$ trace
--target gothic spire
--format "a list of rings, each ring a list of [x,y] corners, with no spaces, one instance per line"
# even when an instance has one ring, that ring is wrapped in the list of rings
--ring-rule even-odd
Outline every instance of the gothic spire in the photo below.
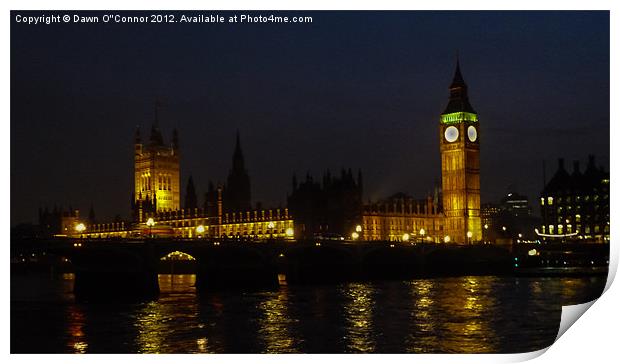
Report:
[[[450,87],[450,89],[456,88],[458,87],[462,87],[466,88],[467,87],[461,73],[460,67],[460,63],[457,54],[456,67],[455,72],[452,83]]]
[[[193,180],[192,176],[190,175],[188,182],[186,191],[185,206],[186,209],[195,209],[197,206],[197,197]]]
[[[237,129],[236,136],[236,143],[234,152],[233,157],[233,170],[236,170],[241,171],[245,169],[244,166],[244,159],[243,154],[240,143],[240,135],[238,130]]]
[[[176,128],[173,129],[172,143],[173,149],[178,150],[179,148],[179,141],[178,132]]]
[[[138,126],[136,126],[136,129],[134,137],[135,144],[141,144],[140,127]]]
[[[163,138],[159,128],[159,111],[161,107],[161,102],[158,98],[155,103],[155,108],[154,121],[151,128],[150,143],[156,145],[163,145]]]
[[[468,97],[467,86],[461,72],[459,59],[457,54],[456,66],[454,76],[451,84],[449,88],[450,92],[450,97],[449,102],[443,114],[448,114],[458,112],[476,113],[469,101]]]

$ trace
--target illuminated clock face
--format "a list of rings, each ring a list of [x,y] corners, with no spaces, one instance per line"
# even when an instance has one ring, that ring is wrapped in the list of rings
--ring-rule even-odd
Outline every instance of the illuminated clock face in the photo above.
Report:
[[[469,126],[467,130],[468,137],[471,142],[475,142],[477,138],[477,131],[475,127],[473,126]]]
[[[446,128],[444,134],[445,139],[449,142],[453,142],[457,140],[459,135],[459,133],[458,129],[454,126],[450,126]]]

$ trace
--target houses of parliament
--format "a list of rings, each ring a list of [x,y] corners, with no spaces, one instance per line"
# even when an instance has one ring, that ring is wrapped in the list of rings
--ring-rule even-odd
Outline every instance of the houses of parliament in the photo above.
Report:
[[[480,241],[482,237],[480,213],[480,137],[478,116],[469,101],[467,88],[457,60],[453,81],[449,87],[449,101],[438,121],[439,152],[441,156],[441,190],[435,189],[435,193],[419,200],[403,193],[397,193],[382,200],[363,202],[363,177],[361,171],[346,169],[333,173],[329,171],[318,177],[307,175],[300,178],[293,176],[285,208],[266,208],[252,203],[251,180],[246,167],[239,132],[236,137],[231,166],[225,183],[217,185],[209,182],[203,199],[198,198],[192,177],[186,182],[183,197],[180,176],[180,148],[178,132],[174,130],[170,139],[166,141],[159,128],[157,114],[148,136],[136,130],[134,138],[134,189],[131,200],[132,220],[96,224],[94,218],[82,219],[77,211],[59,215],[60,221],[56,226],[58,235],[96,238],[158,236],[185,238],[288,239],[318,239],[452,243],[461,244]]]

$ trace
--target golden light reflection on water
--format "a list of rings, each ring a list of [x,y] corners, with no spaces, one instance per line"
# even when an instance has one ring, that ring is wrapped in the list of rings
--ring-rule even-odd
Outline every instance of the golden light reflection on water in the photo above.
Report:
[[[497,335],[493,327],[489,324],[488,316],[498,309],[493,287],[494,277],[463,277],[432,280],[416,280],[411,282],[411,292],[412,302],[411,312],[412,322],[411,333],[405,340],[407,346],[406,351],[415,353],[428,352],[446,352],[477,353],[492,352],[496,350],[498,341]]]
[[[464,277],[449,286],[437,300],[442,309],[452,314],[443,324],[442,333],[446,337],[441,341],[442,351],[447,352],[478,353],[492,352],[496,351],[498,339],[495,331],[486,318],[498,309],[495,296],[493,290],[493,283],[494,277]]]
[[[137,314],[135,325],[137,332],[138,353],[160,353],[165,339],[164,333],[166,328],[165,321],[165,316],[162,311],[162,305],[156,302],[148,302]]]
[[[296,321],[292,319],[289,310],[289,292],[287,286],[282,286],[276,294],[269,294],[268,298],[258,304],[258,308],[261,316],[258,321],[259,327],[259,336],[264,343],[264,353],[295,353],[299,352],[299,345],[293,338],[291,331],[291,327]]]
[[[408,352],[424,352],[424,348],[437,346],[437,336],[434,334],[435,330],[435,320],[432,313],[435,303],[433,296],[435,289],[433,280],[417,280],[410,283],[411,287],[410,294],[412,298],[412,307],[410,311],[413,323],[410,334],[405,339],[406,347]]]
[[[163,274],[158,276],[161,295],[158,301],[146,303],[137,311],[134,326],[137,332],[136,341],[139,353],[159,353],[169,351],[168,346],[174,341],[171,335],[179,335],[182,331],[194,326],[198,322],[197,311],[197,303],[193,300],[184,303],[182,307],[168,304],[168,301],[174,302],[181,295],[193,296],[195,292],[195,275],[186,274],[176,275]],[[209,352],[207,338],[198,338],[191,346],[195,345],[195,349],[191,352]]]
[[[341,292],[345,299],[344,307],[345,323],[345,339],[346,351],[351,352],[374,352],[376,345],[373,333],[373,322],[372,318],[374,307],[374,298],[373,300],[374,287],[368,284],[354,283],[343,285]]]
[[[85,317],[84,313],[78,305],[69,305],[67,308],[67,318],[66,322],[68,322],[67,331],[67,336],[69,339],[67,343],[70,351],[74,353],[78,353],[82,354],[87,352],[88,345],[84,331]]]

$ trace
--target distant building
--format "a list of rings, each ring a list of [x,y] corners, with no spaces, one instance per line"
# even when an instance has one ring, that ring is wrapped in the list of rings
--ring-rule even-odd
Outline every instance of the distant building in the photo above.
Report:
[[[358,171],[357,181],[353,176],[351,169],[347,171],[342,169],[340,177],[335,177],[328,171],[323,175],[322,183],[315,182],[312,176],[307,175],[305,181],[298,184],[295,175],[292,183],[293,191],[287,199],[288,206],[295,219],[297,237],[303,238],[324,237],[330,237],[334,238],[347,237],[354,231],[356,226],[362,223],[362,178],[361,171]]]
[[[55,206],[51,212],[47,208],[39,210],[39,231],[44,236],[67,236],[75,234],[75,229],[80,220],[80,215],[79,210],[75,210],[70,207],[67,211],[63,207],[58,208]]]
[[[609,187],[609,173],[602,168],[595,165],[595,157],[590,155],[586,169],[583,173],[580,171],[579,162],[575,160],[572,174],[565,169],[563,159],[559,159],[557,172],[545,186],[541,194],[540,201],[542,221],[539,232],[544,239],[559,239],[569,237],[597,241],[604,241],[609,240],[610,222]]]
[[[484,204],[481,208],[481,212],[483,228],[483,241],[496,242],[501,239],[506,241],[527,240],[532,240],[536,238],[535,232],[535,228],[540,224],[540,220],[532,215],[528,197],[513,191],[507,193],[502,199],[499,204]]]
[[[481,222],[483,230],[482,233],[483,233],[482,240],[485,242],[495,242],[500,234],[502,230],[502,225],[500,219],[501,211],[501,207],[497,204],[490,203],[486,203],[481,206]]]

